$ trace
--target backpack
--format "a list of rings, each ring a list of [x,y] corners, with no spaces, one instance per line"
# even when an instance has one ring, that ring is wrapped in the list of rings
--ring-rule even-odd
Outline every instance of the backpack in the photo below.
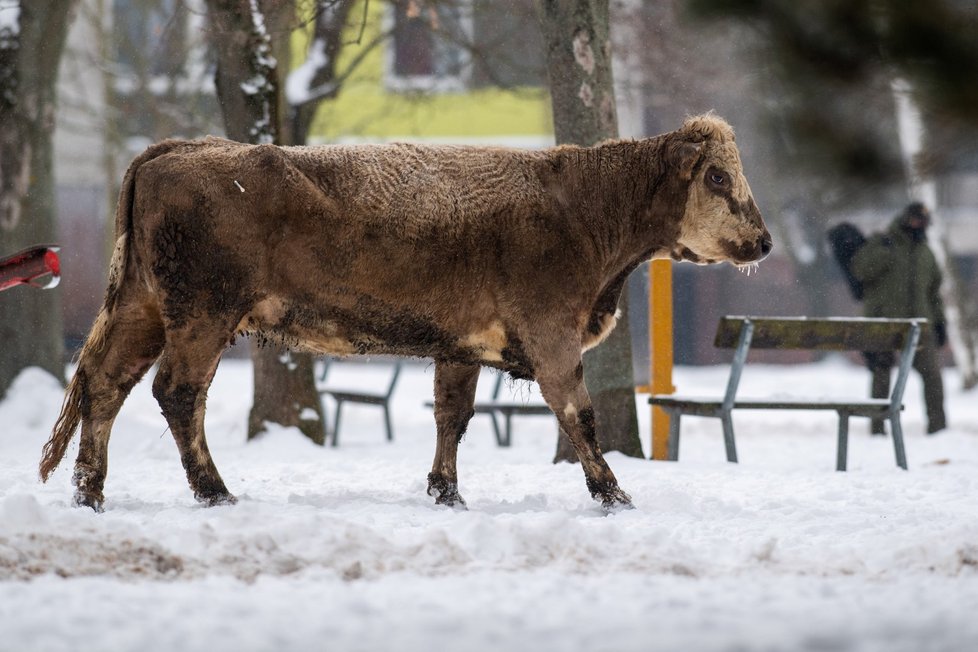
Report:
[[[834,256],[841,268],[849,286],[852,295],[858,302],[863,299],[863,285],[855,276],[851,268],[852,260],[857,252],[865,245],[867,239],[857,227],[850,223],[843,222],[831,228],[827,233],[827,237]]]

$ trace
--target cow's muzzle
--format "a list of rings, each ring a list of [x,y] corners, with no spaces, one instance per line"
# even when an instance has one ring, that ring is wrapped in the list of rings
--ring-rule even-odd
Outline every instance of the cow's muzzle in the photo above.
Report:
[[[734,264],[739,266],[744,265],[752,265],[758,263],[767,257],[773,249],[773,240],[766,230],[760,237],[755,240],[742,243],[738,245],[730,241],[727,246],[728,260]]]

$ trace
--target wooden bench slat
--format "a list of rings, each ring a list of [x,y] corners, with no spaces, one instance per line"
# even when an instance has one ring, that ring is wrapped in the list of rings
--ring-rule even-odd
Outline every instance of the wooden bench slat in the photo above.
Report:
[[[878,351],[891,351],[903,348],[909,333],[908,325],[916,320],[904,320],[865,318],[858,319],[828,318],[776,318],[750,317],[754,330],[751,349],[776,349]],[[722,318],[718,327],[714,344],[718,348],[736,348],[745,316],[727,316]]]
[[[514,402],[500,402],[478,403],[473,404],[476,411],[487,410],[495,410],[503,412],[507,411],[512,413],[516,413],[526,415],[553,415],[552,410],[545,404],[526,403]]]
[[[375,405],[383,405],[388,403],[389,399],[387,395],[374,394],[365,392],[341,391],[329,389],[320,390],[320,394],[324,394],[332,396],[336,401],[345,401]]]
[[[851,410],[874,409],[889,409],[890,401],[884,399],[880,400],[853,401],[829,400],[825,399],[812,401],[798,400],[739,400],[735,401],[735,408],[748,409],[820,410]]]
[[[850,408],[856,409],[869,408],[888,408],[891,403],[888,399],[867,399],[858,401],[835,399],[775,399],[737,399],[734,403],[734,408],[749,409],[787,409],[836,410]],[[653,395],[649,402],[654,405],[683,407],[696,405],[721,407],[723,403],[723,399],[711,398],[677,397],[670,395]]]

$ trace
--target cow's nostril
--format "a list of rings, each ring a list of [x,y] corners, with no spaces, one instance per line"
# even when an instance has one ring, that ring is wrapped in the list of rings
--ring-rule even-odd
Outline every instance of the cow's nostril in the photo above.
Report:
[[[770,253],[773,248],[773,240],[768,236],[763,239],[761,245],[761,249],[762,255],[766,256]]]

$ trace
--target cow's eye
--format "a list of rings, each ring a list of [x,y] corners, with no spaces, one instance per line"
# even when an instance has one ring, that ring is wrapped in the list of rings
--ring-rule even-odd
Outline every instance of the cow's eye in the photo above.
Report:
[[[720,186],[724,185],[726,181],[726,177],[724,174],[717,172],[710,172],[709,177],[710,181],[714,184]]]

